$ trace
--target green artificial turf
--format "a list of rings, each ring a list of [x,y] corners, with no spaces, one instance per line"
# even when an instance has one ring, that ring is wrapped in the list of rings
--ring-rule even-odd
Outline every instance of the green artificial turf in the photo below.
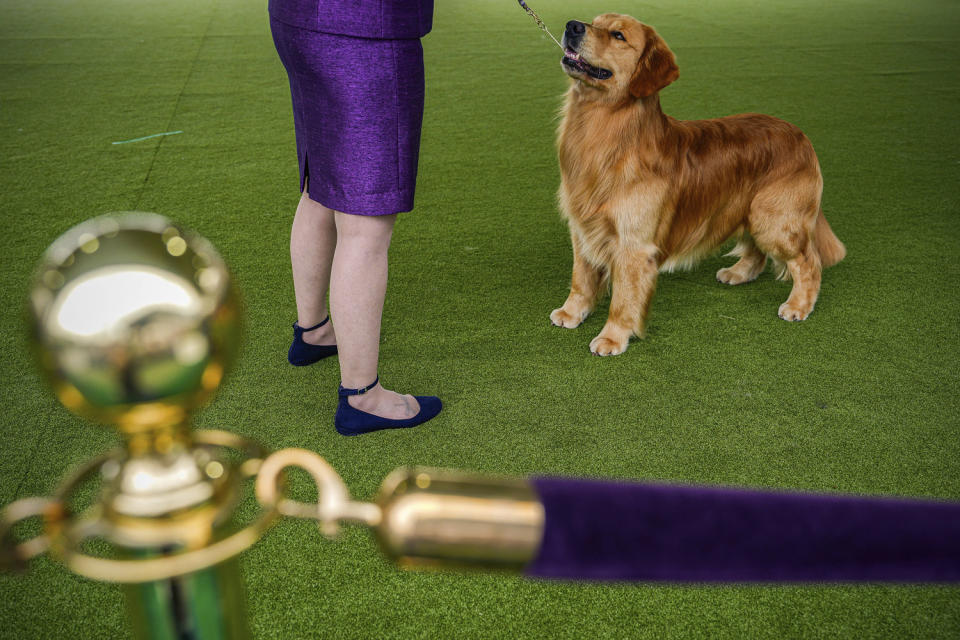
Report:
[[[759,110],[802,126],[815,145],[823,169],[825,214],[850,253],[845,261],[825,272],[818,308],[805,323],[783,323],[775,314],[790,288],[767,272],[752,284],[730,289],[713,277],[731,258],[711,257],[692,272],[661,275],[645,338],[618,358],[592,358],[586,346],[604,323],[606,302],[576,331],[553,328],[547,317],[566,297],[572,252],[553,200],[558,181],[553,141],[559,98],[566,85],[557,49],[513,1],[438,0],[434,31],[424,39],[427,97],[416,211],[401,216],[394,235],[381,353],[381,380],[402,391],[440,395],[445,411],[424,428],[346,439],[332,431],[338,373],[335,361],[296,370],[284,361],[295,311],[287,252],[289,227],[298,195],[292,121],[286,77],[273,48],[262,0],[5,0],[0,21],[0,305],[0,409],[0,503],[51,492],[68,470],[117,444],[115,435],[68,415],[43,386],[29,352],[22,310],[30,274],[45,246],[74,223],[108,211],[137,209],[164,213],[208,237],[227,258],[246,303],[246,327],[238,364],[215,402],[195,419],[200,428],[226,428],[275,448],[298,446],[321,452],[360,498],[371,499],[383,477],[396,466],[419,464],[504,474],[561,474],[865,494],[889,494],[960,499],[959,230],[960,4],[944,0],[881,3],[851,0],[617,2],[553,0],[531,3],[557,35],[567,20],[620,10],[655,26],[677,54],[681,78],[661,95],[664,111],[678,118],[702,118]],[[284,521],[242,557],[252,629],[257,638],[784,638],[951,638],[960,636],[960,589],[944,586],[684,586],[547,583],[496,575],[399,572],[386,562],[368,531],[351,527],[340,542],[324,541],[310,523]],[[0,575],[0,638],[116,638],[127,634],[121,589],[76,577],[45,557],[22,576]],[[123,144],[117,142],[173,131],[184,133]]]

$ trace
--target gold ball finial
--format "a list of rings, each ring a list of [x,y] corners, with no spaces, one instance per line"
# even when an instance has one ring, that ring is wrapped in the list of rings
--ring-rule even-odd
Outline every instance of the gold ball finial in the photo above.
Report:
[[[49,247],[37,272],[29,298],[38,357],[61,402],[71,411],[95,420],[116,425],[123,432],[129,434],[180,424],[217,389],[236,349],[240,325],[238,302],[225,264],[211,244],[199,236],[186,232],[160,215],[137,212],[108,214],[85,222],[66,232]]]

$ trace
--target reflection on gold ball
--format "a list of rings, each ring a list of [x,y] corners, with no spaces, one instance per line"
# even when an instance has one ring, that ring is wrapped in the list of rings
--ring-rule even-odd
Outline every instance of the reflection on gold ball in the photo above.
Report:
[[[37,272],[30,295],[35,340],[42,367],[49,376],[60,400],[72,411],[97,420],[112,423],[129,433],[182,422],[217,389],[238,343],[240,318],[237,300],[225,264],[210,243],[175,226],[166,218],[153,214],[130,212],[107,215],[84,222],[58,238],[48,249]]]

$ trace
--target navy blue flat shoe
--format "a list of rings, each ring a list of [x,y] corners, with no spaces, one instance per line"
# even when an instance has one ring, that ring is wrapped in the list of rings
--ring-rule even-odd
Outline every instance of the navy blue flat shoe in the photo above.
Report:
[[[365,393],[377,385],[379,377],[373,383],[361,389],[346,389],[341,385],[338,390],[339,402],[335,417],[335,427],[338,433],[345,436],[353,436],[385,429],[411,428],[425,422],[436,416],[442,410],[442,403],[438,397],[432,396],[414,396],[420,405],[420,412],[415,416],[408,419],[398,420],[385,418],[356,409],[349,404],[348,397]]]
[[[288,361],[295,366],[306,366],[333,355],[337,354],[337,345],[315,345],[307,343],[303,339],[303,333],[312,331],[326,324],[330,320],[329,316],[314,327],[302,328],[296,322],[293,324],[294,336],[293,341],[288,352]]]

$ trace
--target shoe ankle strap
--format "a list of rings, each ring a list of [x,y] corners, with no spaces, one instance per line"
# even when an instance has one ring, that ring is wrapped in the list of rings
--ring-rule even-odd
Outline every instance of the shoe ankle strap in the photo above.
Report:
[[[330,320],[329,314],[326,318],[319,323],[311,327],[307,328],[300,327],[296,321],[293,325],[293,328],[302,332],[307,332],[312,331],[323,326]]]
[[[379,376],[368,386],[358,389],[348,389],[340,385],[338,389],[338,396],[342,398],[355,395],[362,395],[375,387],[379,381]]]

